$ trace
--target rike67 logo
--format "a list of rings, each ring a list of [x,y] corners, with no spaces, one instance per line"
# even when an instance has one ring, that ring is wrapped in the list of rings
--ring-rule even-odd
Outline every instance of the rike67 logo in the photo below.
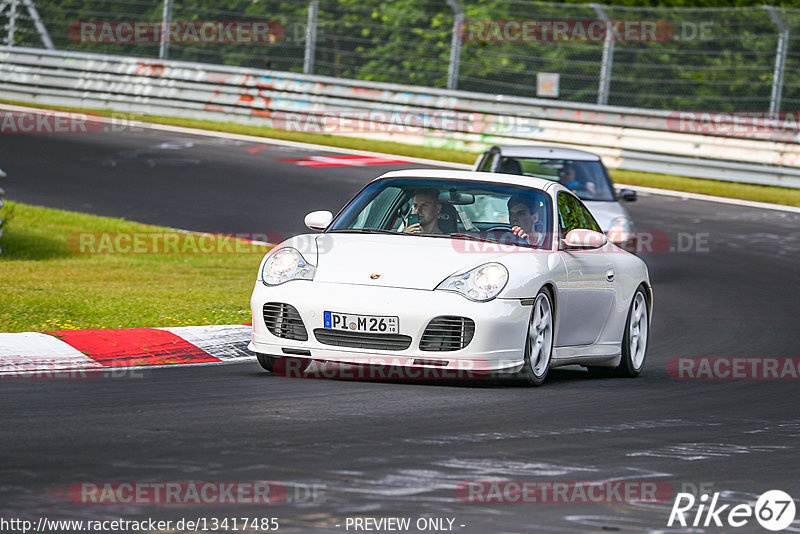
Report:
[[[728,526],[736,528],[751,524],[754,518],[764,528],[771,531],[780,531],[790,526],[794,520],[796,509],[794,501],[790,495],[780,490],[771,490],[762,494],[756,501],[754,506],[744,503],[733,506],[729,504],[718,505],[720,494],[716,491],[710,499],[708,494],[703,494],[697,500],[692,493],[678,493],[674,502],[667,526],[682,526],[705,527],[714,526],[719,527]],[[697,511],[692,511],[697,503]]]

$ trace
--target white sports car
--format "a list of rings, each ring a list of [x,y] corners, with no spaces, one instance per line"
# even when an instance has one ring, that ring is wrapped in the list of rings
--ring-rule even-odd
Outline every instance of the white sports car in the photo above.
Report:
[[[288,360],[304,368],[313,361],[363,366],[392,364],[410,372],[430,369],[457,370],[517,377],[532,385],[542,384],[550,368],[578,363],[596,375],[637,376],[644,366],[652,306],[652,291],[645,262],[610,243],[582,201],[564,186],[551,180],[483,172],[409,170],[386,173],[371,182],[335,217],[328,211],[311,212],[304,223],[318,233],[296,236],[279,244],[263,258],[251,299],[253,338],[249,346],[266,370],[284,369]]]

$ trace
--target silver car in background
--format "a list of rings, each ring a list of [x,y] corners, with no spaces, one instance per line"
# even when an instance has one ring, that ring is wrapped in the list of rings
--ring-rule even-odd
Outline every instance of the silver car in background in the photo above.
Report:
[[[598,155],[586,151],[544,146],[494,146],[480,156],[473,167],[474,171],[520,175],[546,179],[559,182],[574,192],[586,205],[610,240],[620,247],[634,254],[638,248],[634,224],[629,214],[620,201],[636,201],[636,192],[629,189],[615,190],[609,174]]]

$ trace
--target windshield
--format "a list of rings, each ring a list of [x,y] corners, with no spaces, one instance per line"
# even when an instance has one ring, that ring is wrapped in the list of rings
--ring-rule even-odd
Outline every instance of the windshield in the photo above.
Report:
[[[547,239],[547,231],[552,228],[550,197],[544,191],[518,186],[473,181],[418,179],[387,179],[371,183],[334,220],[328,231],[337,232],[390,233],[411,237],[418,236],[481,240],[534,248],[549,248],[551,241]]]
[[[615,200],[611,183],[603,166],[600,161],[581,161],[562,159],[525,158],[513,157],[502,157],[496,172],[542,178],[559,182],[570,189],[582,200],[599,201],[611,201]]]

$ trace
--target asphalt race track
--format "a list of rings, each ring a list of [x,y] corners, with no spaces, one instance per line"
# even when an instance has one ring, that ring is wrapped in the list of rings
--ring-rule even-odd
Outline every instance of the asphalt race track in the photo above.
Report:
[[[581,369],[554,370],[543,388],[527,388],[487,382],[402,384],[377,381],[283,379],[262,371],[256,363],[147,370],[134,377],[96,380],[3,380],[0,384],[0,517],[92,519],[278,517],[281,532],[346,532],[347,517],[452,518],[455,533],[619,531],[766,532],[753,519],[745,527],[666,528],[673,500],[646,504],[611,502],[487,503],[463,502],[456,490],[461,482],[493,480],[542,481],[655,481],[689,493],[720,493],[719,504],[752,503],[762,492],[776,488],[800,497],[800,394],[797,380],[740,380],[674,379],[667,372],[667,362],[679,357],[798,357],[798,303],[800,294],[800,214],[642,194],[629,208],[640,229],[661,232],[670,240],[665,250],[646,254],[656,297],[646,370],[638,379],[592,379]],[[145,130],[101,135],[4,135],[0,144],[0,163],[9,176],[3,185],[10,200],[201,231],[300,233],[304,214],[315,209],[336,210],[367,181],[394,166],[308,167],[277,161],[327,153]],[[275,481],[287,487],[287,500],[273,505],[224,504],[193,506],[74,504],[64,490],[83,481],[191,481]],[[785,532],[800,532],[799,519]]]
[[[7,198],[29,203],[127,219],[140,222],[207,232],[270,232],[291,235],[307,231],[302,219],[310,207],[338,211],[367,181],[393,167],[385,166],[309,168],[275,160],[300,158],[316,155],[342,156],[332,152],[307,152],[281,146],[251,143],[226,139],[173,134],[144,130],[124,134],[64,135],[60,137],[4,135],[0,147],[5,172],[9,175],[4,184]]]

